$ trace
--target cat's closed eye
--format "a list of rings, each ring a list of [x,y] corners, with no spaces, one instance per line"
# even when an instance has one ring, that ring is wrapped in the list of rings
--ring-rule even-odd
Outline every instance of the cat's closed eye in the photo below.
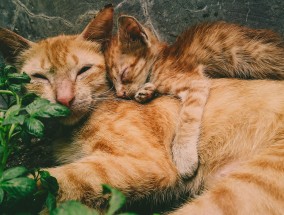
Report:
[[[35,78],[48,81],[48,78],[42,74],[38,73],[33,74],[31,76]]]
[[[91,66],[93,65],[86,65],[82,67],[79,71],[77,75],[79,76],[80,75],[86,72],[93,67]]]

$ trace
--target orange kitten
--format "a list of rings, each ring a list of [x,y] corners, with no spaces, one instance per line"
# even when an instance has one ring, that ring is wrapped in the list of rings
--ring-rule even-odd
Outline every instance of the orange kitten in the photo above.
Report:
[[[106,54],[106,58],[109,70],[109,76],[115,86],[118,98],[134,98],[141,103],[149,101],[155,92],[162,94],[169,94],[177,96],[184,102],[181,110],[179,123],[172,148],[173,158],[182,177],[187,178],[193,176],[198,166],[198,159],[197,146],[200,134],[200,129],[203,112],[209,93],[210,85],[207,77],[225,77],[255,79],[269,78],[274,79],[284,79],[284,43],[278,35],[268,30],[255,30],[233,24],[222,22],[207,23],[194,26],[186,31],[170,47],[158,41],[152,33],[141,25],[135,18],[128,16],[120,16],[119,21],[118,37],[113,39],[112,43]]]
[[[282,194],[284,183],[284,143],[283,139],[284,129],[284,96],[279,93],[284,91],[284,82],[269,81],[211,80],[211,92],[205,109],[199,146],[200,165],[196,176],[186,183],[180,181],[175,167],[170,157],[170,145],[174,135],[180,108],[179,100],[164,96],[144,105],[131,101],[113,99],[112,93],[106,79],[106,67],[103,56],[104,44],[109,38],[114,10],[109,7],[99,13],[82,34],[71,36],[59,36],[33,43],[8,30],[0,28],[0,51],[6,53],[4,58],[17,62],[18,69],[23,72],[23,68],[28,68],[32,79],[29,89],[51,100],[63,103],[71,109],[72,115],[63,119],[63,123],[70,124],[77,122],[69,137],[69,141],[58,143],[55,153],[60,166],[48,169],[57,179],[60,184],[58,202],[73,199],[81,201],[89,206],[104,209],[107,196],[102,195],[101,184],[108,184],[119,189],[128,197],[129,207],[138,203],[140,211],[136,208],[139,214],[151,214],[158,204],[169,207],[176,201],[194,196],[196,200],[185,205],[178,213],[183,214],[245,214],[284,214],[284,201]],[[61,93],[62,87],[57,83],[71,81],[71,87]],[[93,65],[87,71],[84,66]],[[57,94],[64,95],[58,99]]]

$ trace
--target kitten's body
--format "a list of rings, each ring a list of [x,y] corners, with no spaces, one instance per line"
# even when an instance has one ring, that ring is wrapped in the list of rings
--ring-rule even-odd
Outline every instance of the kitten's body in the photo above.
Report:
[[[155,100],[149,104],[143,105],[130,101],[116,101],[110,94],[106,79],[105,66],[102,60],[103,55],[99,48],[101,39],[90,41],[86,34],[90,29],[94,36],[107,30],[106,26],[112,19],[112,10],[108,8],[99,14],[89,27],[79,36],[68,37],[57,37],[34,44],[22,40],[5,29],[0,29],[0,44],[19,51],[19,46],[14,44],[26,44],[20,50],[27,49],[21,56],[16,56],[20,71],[25,67],[33,79],[29,89],[51,100],[61,102],[69,106],[73,114],[63,121],[73,123],[85,117],[84,121],[73,133],[71,142],[58,146],[57,157],[66,164],[48,169],[58,180],[60,187],[58,201],[77,199],[91,206],[100,206],[105,199],[101,192],[101,184],[106,183],[119,189],[127,196],[130,204],[136,200],[147,199],[151,201],[147,205],[149,211],[158,202],[169,203],[183,193],[199,194],[203,188],[209,189],[193,203],[188,203],[180,214],[203,214],[195,211],[202,210],[207,214],[230,214],[237,207],[237,214],[255,214],[284,213],[284,200],[281,192],[284,186],[284,145],[283,141],[284,123],[283,119],[284,109],[284,96],[278,93],[284,91],[284,83],[271,81],[212,80],[211,93],[204,113],[203,126],[199,148],[201,164],[197,176],[186,184],[180,182],[176,169],[170,158],[170,145],[175,132],[180,106],[176,99],[164,97]],[[61,89],[53,80],[62,82],[73,75],[77,73],[77,78],[60,98],[56,97]],[[76,115],[76,103],[83,107],[80,115]],[[89,63],[93,65],[88,71],[80,69]],[[51,49],[39,44],[58,44]],[[58,62],[65,62],[65,67],[56,66]],[[54,75],[49,76],[51,67]],[[66,41],[61,45],[62,38]],[[105,26],[100,29],[98,25]],[[70,96],[73,91],[74,97]]]
[[[198,157],[197,148],[203,111],[209,94],[210,84],[207,77],[216,78],[227,77],[249,79],[284,79],[284,43],[278,35],[268,30],[255,30],[223,22],[207,23],[194,26],[183,33],[173,45],[167,46],[159,41],[133,17],[122,16],[118,19],[120,24],[118,38],[114,39],[106,56],[111,78],[117,91],[117,95],[124,98],[133,97],[140,102],[145,102],[153,97],[154,92],[178,96],[182,99],[183,105],[172,150],[173,158],[182,177],[191,177],[198,166]]]

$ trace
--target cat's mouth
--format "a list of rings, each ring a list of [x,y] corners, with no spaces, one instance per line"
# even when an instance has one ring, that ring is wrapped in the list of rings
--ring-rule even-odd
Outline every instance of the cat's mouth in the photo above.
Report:
[[[65,125],[70,126],[72,126],[78,123],[79,122],[89,114],[90,110],[89,105],[85,104],[74,104],[67,107],[70,109],[70,113],[69,116],[64,117],[60,118],[60,122]]]
[[[69,116],[60,118],[60,123],[64,124],[62,125],[72,126],[78,123],[84,116],[82,113],[81,115],[77,112],[73,112],[71,109],[71,112]]]

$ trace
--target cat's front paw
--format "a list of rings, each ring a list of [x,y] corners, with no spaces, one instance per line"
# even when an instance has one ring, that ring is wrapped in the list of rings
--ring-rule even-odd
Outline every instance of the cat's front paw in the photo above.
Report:
[[[138,91],[135,95],[135,100],[140,103],[144,103],[147,102],[153,98],[155,91],[155,85],[151,83],[146,83],[143,87],[138,90]]]
[[[187,180],[190,178],[192,178],[195,174],[198,168],[199,163],[198,158],[197,150],[188,144],[184,144],[174,143],[172,149],[173,160],[175,164],[179,174],[180,175],[182,179]]]

